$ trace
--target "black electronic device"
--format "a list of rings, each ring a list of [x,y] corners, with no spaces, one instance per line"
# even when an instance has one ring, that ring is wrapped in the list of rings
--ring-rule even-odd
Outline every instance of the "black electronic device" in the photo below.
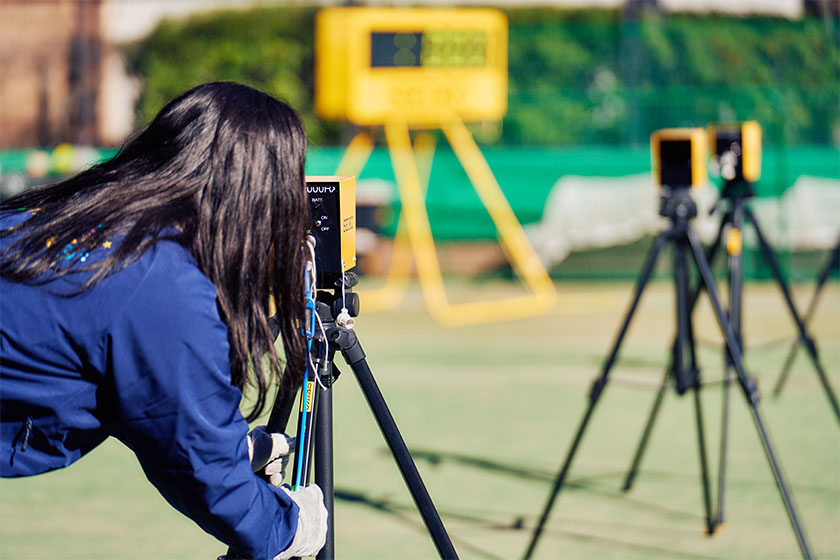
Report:
[[[714,123],[707,126],[708,136],[714,170],[727,182],[754,182],[759,179],[761,170],[761,127],[757,121],[744,121],[746,122]]]
[[[707,182],[706,162],[707,156],[707,139],[705,130],[701,128],[673,128],[657,130],[653,133],[650,140],[651,147],[652,169],[655,181],[658,186],[674,189],[685,188],[702,188]]]
[[[307,176],[306,181],[306,191],[310,209],[311,219],[310,232],[315,238],[316,268],[318,276],[330,283],[341,278],[346,271],[356,265],[356,222],[355,177],[317,176]]]

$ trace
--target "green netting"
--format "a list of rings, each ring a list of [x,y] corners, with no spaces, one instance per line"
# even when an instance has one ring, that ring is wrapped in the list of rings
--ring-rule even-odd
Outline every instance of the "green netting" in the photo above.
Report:
[[[736,18],[720,16],[667,16],[645,13],[638,18],[623,18],[619,12],[548,10],[510,10],[510,103],[500,140],[509,144],[573,145],[615,143],[645,145],[652,130],[678,126],[696,126],[720,120],[758,120],[764,127],[769,144],[837,144],[840,121],[840,46],[837,19]]]

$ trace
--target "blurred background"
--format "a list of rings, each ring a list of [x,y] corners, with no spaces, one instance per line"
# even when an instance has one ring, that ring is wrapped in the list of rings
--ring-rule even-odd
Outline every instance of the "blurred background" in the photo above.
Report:
[[[402,303],[383,313],[364,313],[357,323],[372,366],[463,558],[517,558],[525,545],[585,403],[588,382],[602,364],[653,236],[664,228],[651,171],[650,134],[658,129],[754,119],[762,128],[761,174],[752,205],[803,315],[840,235],[840,2],[833,0],[527,0],[457,4],[501,10],[508,19],[507,109],[500,121],[466,123],[517,219],[556,287],[558,298],[535,319],[448,329],[428,318],[420,289],[412,282]],[[253,0],[0,0],[0,199],[70,175],[114,154],[128,135],[148,122],[166,102],[196,84],[218,80],[240,81],[286,100],[301,113],[308,133],[307,174],[332,175],[360,128],[344,121],[324,119],[315,109],[316,14],[332,2]],[[732,421],[731,527],[711,540],[703,534],[693,422],[687,404],[664,411],[638,495],[628,499],[617,488],[669,355],[674,310],[669,259],[662,258],[622,362],[643,391],[616,390],[620,406],[606,406],[554,517],[540,558],[797,558],[799,551],[744,406]],[[128,451],[110,441],[73,468],[28,481],[0,481],[0,558],[211,558],[224,549],[167,506],[148,484]],[[436,556],[351,379],[337,386],[337,539],[340,558],[430,558]],[[840,558],[840,449],[836,421],[805,353],[800,350],[781,398],[763,402],[818,558]],[[441,131],[430,130],[436,144],[425,202],[441,270],[454,300],[489,300],[521,293],[495,224]],[[745,327],[748,366],[769,394],[797,333],[751,228],[744,231]],[[375,146],[357,178],[360,288],[380,285],[391,264],[402,203],[382,129],[368,127]],[[807,316],[831,384],[840,386],[840,297],[835,263],[818,307]],[[723,366],[720,332],[708,311],[699,311],[697,333],[706,372],[717,381]],[[694,192],[700,212],[694,223],[703,241],[713,241],[721,216],[711,213],[721,179],[711,172],[708,187]],[[721,398],[716,390],[708,403],[709,435],[717,438]],[[714,268],[725,293],[725,265]],[[450,7],[456,4],[431,1],[420,5]]]
[[[529,238],[554,278],[634,276],[645,236],[657,229],[655,202],[650,203],[648,138],[655,129],[740,120],[758,120],[763,130],[763,161],[755,209],[793,280],[813,277],[823,251],[836,244],[840,206],[840,112],[838,108],[838,2],[827,0],[634,0],[558,0],[552,3],[512,2],[499,7],[509,18],[509,107],[502,121],[469,124],[518,220],[527,226]],[[112,154],[132,131],[148,122],[166,101],[198,83],[223,79],[240,81],[288,100],[305,118],[310,140],[308,173],[331,175],[356,128],[346,123],[321,119],[314,109],[314,21],[319,5],[296,2],[229,0],[43,0],[35,2],[3,0],[0,45],[0,195],[3,199],[32,185],[49,182]],[[445,143],[437,151],[426,201],[433,233],[442,250],[443,270],[457,274],[504,273],[506,262],[495,241],[496,229]],[[387,240],[394,232],[399,205],[387,149],[378,144],[359,177],[358,193],[372,229],[384,236],[379,255],[369,254],[363,268],[375,275],[387,264]],[[747,277],[767,277],[768,271],[749,249],[745,259]],[[372,251],[372,241],[365,238],[361,252]]]

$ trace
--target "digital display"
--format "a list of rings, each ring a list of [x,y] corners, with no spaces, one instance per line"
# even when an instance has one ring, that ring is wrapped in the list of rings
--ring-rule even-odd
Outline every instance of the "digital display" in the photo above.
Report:
[[[396,67],[425,67],[429,68],[480,67],[487,65],[487,33],[479,30],[429,30],[421,32],[370,32],[371,54],[371,68]]]

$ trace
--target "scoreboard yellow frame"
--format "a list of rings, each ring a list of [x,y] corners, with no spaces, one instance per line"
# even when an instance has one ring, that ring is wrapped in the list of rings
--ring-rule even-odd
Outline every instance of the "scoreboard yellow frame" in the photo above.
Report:
[[[397,119],[413,127],[438,127],[442,119],[455,118],[468,122],[501,120],[507,109],[507,18],[501,11],[481,8],[402,8],[332,7],[321,10],[316,17],[315,107],[323,118],[344,119],[361,126],[383,125]],[[393,39],[393,57],[388,51],[388,39]]]

